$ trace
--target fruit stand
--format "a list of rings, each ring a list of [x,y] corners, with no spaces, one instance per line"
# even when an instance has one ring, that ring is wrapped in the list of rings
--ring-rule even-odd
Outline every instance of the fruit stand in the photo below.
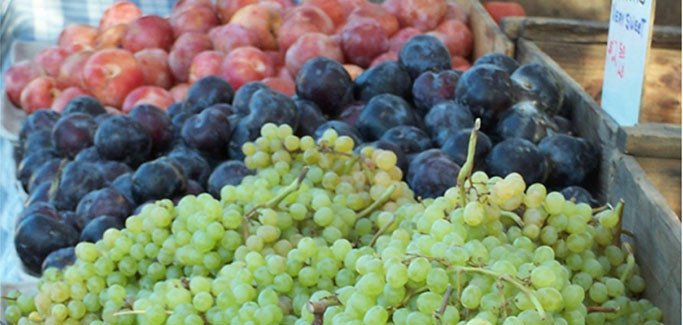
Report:
[[[4,217],[0,230],[14,232],[13,238],[0,238],[0,254],[13,264],[0,267],[0,320],[21,324],[47,323],[206,324],[529,324],[680,323],[681,290],[680,157],[680,60],[670,53],[680,49],[680,28],[656,28],[652,59],[656,76],[648,79],[642,122],[661,122],[622,129],[596,103],[601,83],[600,68],[604,63],[605,24],[543,18],[504,18],[499,27],[479,0],[388,0],[379,5],[361,0],[217,0],[180,0],[167,19],[145,14],[131,2],[119,2],[106,9],[98,27],[71,25],[59,36],[59,48],[48,43],[14,42],[12,67],[6,73],[0,119],[4,138],[11,140],[17,152],[4,154],[17,168],[0,179],[18,210]],[[523,1],[528,13],[546,8]]]

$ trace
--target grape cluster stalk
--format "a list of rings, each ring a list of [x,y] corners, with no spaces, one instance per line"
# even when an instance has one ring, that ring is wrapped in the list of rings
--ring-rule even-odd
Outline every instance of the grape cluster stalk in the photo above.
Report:
[[[459,184],[436,199],[417,199],[404,180],[393,152],[367,147],[354,149],[353,140],[330,129],[316,142],[310,136],[296,137],[288,125],[265,124],[259,138],[242,146],[246,167],[257,171],[235,186],[224,186],[220,201],[207,194],[185,196],[175,207],[169,199],[145,206],[139,214],[127,218],[124,230],[108,229],[97,243],[81,242],[76,247],[76,262],[62,270],[50,268],[40,278],[37,294],[13,293],[7,298],[6,319],[13,324],[334,324],[453,324],[476,325],[503,324],[661,324],[662,311],[640,296],[646,287],[629,244],[619,242],[622,205],[594,212],[589,205],[566,200],[559,192],[548,192],[543,184],[527,185],[518,173],[495,178],[473,169],[476,127],[470,139],[469,154],[458,178]]]

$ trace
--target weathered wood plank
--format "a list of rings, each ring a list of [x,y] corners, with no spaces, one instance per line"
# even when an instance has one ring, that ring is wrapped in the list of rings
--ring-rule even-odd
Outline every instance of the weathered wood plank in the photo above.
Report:
[[[635,159],[629,155],[618,154],[614,161],[613,176],[610,183],[609,201],[614,204],[620,199],[624,199],[626,203],[622,225],[624,229],[629,230],[635,234],[634,250],[636,258],[642,274],[647,284],[645,296],[662,309],[665,324],[681,324],[681,223],[677,216],[669,207],[666,200],[649,180],[648,176]],[[624,235],[623,239],[632,241]]]
[[[681,159],[681,126],[677,125],[661,123],[642,123],[632,127],[623,127],[619,135],[618,144],[619,149],[626,153],[636,156],[670,158]]]
[[[644,123],[651,122],[681,124],[681,56],[679,50],[663,49],[652,49],[648,58],[647,75],[644,85],[644,90],[640,121]],[[543,41],[536,41],[537,46],[551,57],[573,78],[582,86],[589,95],[599,102],[601,95],[606,46],[602,44],[570,44],[561,42]]]
[[[494,52],[503,53],[510,56],[514,56],[514,45],[503,33],[498,26],[478,0],[455,0],[456,3],[469,10],[470,16],[469,26],[474,40],[474,45],[472,57],[473,60],[487,53]]]
[[[560,1],[538,0],[514,0],[523,6],[528,16],[536,16],[566,18],[601,21],[608,21],[610,16],[611,4],[611,0],[593,0],[589,1],[583,0],[566,0]],[[657,0],[655,11],[655,24],[661,25],[680,26],[681,18],[681,0]]]
[[[606,43],[608,36],[608,23],[606,22],[540,17],[510,17],[503,20],[500,26],[506,36],[512,39],[516,39],[522,37],[528,40],[537,41],[548,41],[568,43]],[[681,49],[681,26],[654,26],[652,42],[652,46],[656,48],[662,48]]]
[[[645,173],[648,179],[665,199],[674,212],[680,220],[681,214],[681,159],[669,159],[642,157],[634,157]]]

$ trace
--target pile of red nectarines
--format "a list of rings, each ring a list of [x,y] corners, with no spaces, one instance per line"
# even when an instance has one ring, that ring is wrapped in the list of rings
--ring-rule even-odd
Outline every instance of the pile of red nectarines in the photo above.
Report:
[[[60,34],[57,45],[44,49],[30,61],[15,62],[5,74],[6,92],[11,102],[30,113],[43,107],[61,111],[69,100],[80,95],[89,94],[101,101],[112,112],[127,112],[138,104],[148,103],[164,109],[173,103],[183,99],[190,84],[205,76],[217,75],[228,81],[235,90],[247,82],[261,80],[271,88],[291,96],[294,92],[294,80],[300,67],[311,58],[325,56],[341,62],[353,78],[369,67],[388,60],[396,60],[398,51],[407,40],[416,35],[426,33],[435,36],[443,42],[453,58],[453,68],[466,69],[473,42],[468,25],[468,15],[458,5],[446,0],[387,0],[382,5],[362,0],[303,0],[296,6],[292,0],[218,0],[215,5],[209,0],[180,0],[174,5],[170,18],[143,14],[135,4],[125,1],[115,3],[105,11],[97,27],[85,25],[69,25]]]

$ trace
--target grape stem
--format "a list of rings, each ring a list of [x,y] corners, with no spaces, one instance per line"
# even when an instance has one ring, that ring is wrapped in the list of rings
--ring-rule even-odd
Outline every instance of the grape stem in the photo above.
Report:
[[[273,208],[277,205],[290,194],[298,190],[306,175],[309,169],[306,165],[302,170],[298,178],[285,188],[281,190],[279,194],[271,199],[266,203],[257,205],[251,208],[248,212],[244,214],[243,218],[242,229],[245,242],[249,235],[249,220],[256,214],[259,209],[264,208]]]
[[[314,319],[311,325],[323,325],[324,314],[327,308],[333,306],[341,305],[341,301],[339,300],[337,296],[333,295],[331,296],[327,296],[322,298],[316,302],[308,301],[306,305],[307,310],[314,315]]]
[[[500,212],[502,216],[505,216],[511,219],[521,228],[522,228],[526,225],[525,224],[521,218],[516,214],[512,212],[506,211],[502,211]]]
[[[471,133],[468,146],[468,152],[466,160],[459,172],[457,180],[459,189],[460,199],[460,203],[463,208],[466,204],[465,189],[465,181],[470,178],[474,167],[474,159],[479,127],[480,129],[481,122],[479,118],[477,118]]]
[[[615,237],[616,242],[617,246],[621,246],[621,238],[620,238],[622,227],[623,212],[624,208],[624,203],[623,199],[620,199],[620,200],[616,207],[615,206],[615,211],[617,214],[619,219],[617,225],[616,224],[617,233]]]
[[[504,294],[502,281],[499,279],[497,279],[497,283],[496,286],[498,289],[501,297],[502,305],[502,310],[504,318],[507,318],[507,302]]]
[[[394,224],[395,220],[396,221],[394,216],[392,216],[392,218],[381,228],[375,234],[372,238],[369,244],[370,247],[373,247],[378,238],[390,227]]]
[[[461,266],[452,266],[458,271],[478,273],[491,276],[496,278],[499,280],[507,281],[515,286],[521,291],[526,294],[534,305],[542,319],[544,320],[546,319],[546,315],[545,311],[537,297],[533,293],[533,292],[518,280],[506,274],[499,274],[495,272],[481,268]]]
[[[620,309],[616,308],[599,306],[589,306],[586,308],[588,313],[595,312],[613,313],[618,311]]]
[[[627,280],[635,264],[635,260],[632,248],[630,244],[626,243],[622,244],[626,249],[628,251],[628,255],[626,259],[626,266],[623,272],[620,277],[620,281],[623,283]]]
[[[17,299],[16,297],[12,297],[6,296],[2,295],[4,296],[0,296],[0,299],[7,300],[16,301]]]
[[[396,186],[397,185],[393,184],[387,188],[378,199],[369,206],[360,212],[356,220],[366,217],[369,215],[381,205],[385,203],[390,197],[396,189]]]
[[[440,320],[441,316],[444,314],[445,310],[449,304],[449,301],[453,290],[452,285],[448,284],[446,291],[443,298],[442,303],[439,308],[439,309],[435,311],[433,316],[438,320]]]

